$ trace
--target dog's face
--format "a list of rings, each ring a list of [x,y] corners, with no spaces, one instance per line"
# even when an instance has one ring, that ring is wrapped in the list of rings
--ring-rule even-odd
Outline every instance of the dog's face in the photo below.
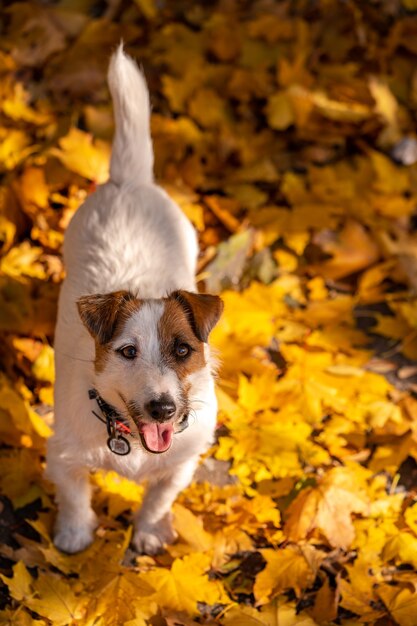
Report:
[[[149,452],[160,453],[169,449],[176,427],[198,402],[198,379],[209,373],[206,343],[210,332],[220,317],[223,307],[221,299],[216,296],[178,291],[163,299],[141,300],[124,291],[101,295],[84,296],[77,303],[80,317],[96,343],[95,366],[97,387],[100,394],[124,415],[128,415],[135,423],[144,446]]]

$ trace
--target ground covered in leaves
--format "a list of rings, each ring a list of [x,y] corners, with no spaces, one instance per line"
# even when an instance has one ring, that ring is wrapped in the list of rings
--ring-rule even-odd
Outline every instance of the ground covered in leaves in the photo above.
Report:
[[[3,2],[0,49],[0,271],[0,322],[3,371],[0,375],[0,485],[0,623],[13,625],[162,626],[209,624],[228,626],[365,624],[411,626],[417,625],[417,384],[417,143],[415,134],[417,102],[417,3],[413,0],[254,2],[153,2],[149,0],[59,0],[51,2]],[[199,278],[203,289],[222,292],[227,310],[212,339],[221,356],[218,441],[205,459],[194,484],[181,494],[173,510],[179,541],[158,558],[138,557],[128,549],[133,509],[140,505],[143,489],[112,474],[96,473],[94,502],[101,523],[93,546],[78,556],[64,556],[50,541],[55,511],[52,487],[42,478],[45,444],[53,426],[53,334],[57,296],[63,273],[60,251],[67,223],[89,192],[106,179],[113,119],[105,79],[109,56],[121,39],[144,67],[152,95],[156,175],[194,223],[200,234]]]

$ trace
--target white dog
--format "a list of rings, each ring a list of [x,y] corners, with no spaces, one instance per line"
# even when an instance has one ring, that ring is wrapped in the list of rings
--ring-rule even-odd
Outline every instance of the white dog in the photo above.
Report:
[[[200,455],[212,443],[217,409],[209,348],[207,344],[208,335],[220,316],[223,307],[220,297],[196,294],[195,277],[197,246],[194,230],[180,209],[153,180],[153,153],[150,132],[150,105],[145,79],[121,46],[111,59],[108,78],[114,104],[116,128],[111,161],[109,182],[99,188],[76,213],[65,236],[64,257],[67,273],[60,295],[56,338],[55,433],[48,443],[47,476],[55,483],[59,510],[55,528],[54,543],[63,551],[73,553],[85,549],[92,541],[97,519],[91,507],[89,471],[95,468],[111,469],[137,481],[148,480],[148,487],[142,507],[135,519],[134,544],[140,552],[155,553],[175,538],[170,522],[170,508],[178,493],[190,483]]]

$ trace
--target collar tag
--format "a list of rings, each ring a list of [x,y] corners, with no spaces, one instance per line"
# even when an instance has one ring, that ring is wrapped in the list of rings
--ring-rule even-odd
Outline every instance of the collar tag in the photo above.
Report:
[[[122,456],[129,454],[131,450],[128,440],[120,434],[119,430],[122,429],[130,434],[130,430],[125,426],[124,426],[122,421],[118,421],[116,417],[120,417],[115,409],[104,401],[95,389],[90,389],[88,393],[91,400],[96,400],[96,401],[101,412],[105,419],[101,418],[95,411],[91,411],[95,416],[106,424],[108,436],[107,445],[110,451],[115,454]]]
[[[122,456],[126,455],[130,453],[130,445],[128,441],[124,437],[119,435],[120,436],[110,436],[107,441],[107,445],[111,452],[118,455]]]

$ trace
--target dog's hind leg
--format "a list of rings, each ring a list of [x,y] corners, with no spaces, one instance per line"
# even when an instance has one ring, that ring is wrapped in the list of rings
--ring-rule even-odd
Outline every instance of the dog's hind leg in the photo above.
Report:
[[[94,536],[94,531],[97,525],[97,518],[91,506],[91,487],[89,479],[89,473],[88,468],[72,465],[59,459],[55,462],[54,456],[49,449],[48,456],[47,477],[56,485],[56,498],[58,506],[58,512],[54,529],[54,543],[57,548],[67,553],[75,553],[83,550],[92,543]]]
[[[195,471],[198,459],[194,458],[173,470],[171,475],[150,482],[141,508],[135,517],[135,530],[132,541],[135,548],[141,553],[156,554],[162,551],[164,544],[172,543],[176,538],[176,534],[171,525],[171,507],[179,492],[189,485]]]

